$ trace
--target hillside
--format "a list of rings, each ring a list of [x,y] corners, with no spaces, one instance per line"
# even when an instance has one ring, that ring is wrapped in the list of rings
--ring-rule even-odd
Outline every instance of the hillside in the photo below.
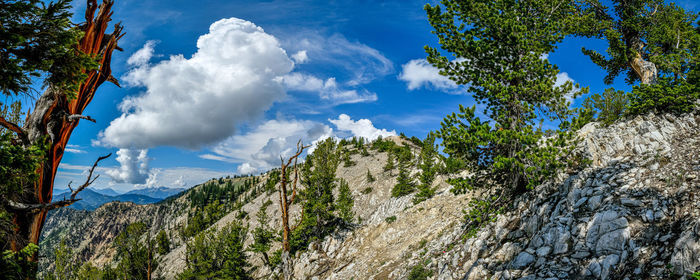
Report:
[[[479,230],[473,238],[465,238],[464,215],[470,198],[481,196],[478,191],[454,196],[445,180],[458,174],[440,175],[435,179],[436,196],[413,205],[412,195],[397,198],[391,197],[391,190],[396,183],[397,171],[383,171],[388,153],[371,150],[364,157],[360,152],[350,155],[353,166],[340,165],[335,175],[348,181],[355,203],[353,208],[358,222],[352,230],[337,231],[294,257],[295,279],[405,279],[414,267],[423,267],[432,272],[432,279],[663,279],[688,275],[700,269],[700,196],[696,195],[700,187],[700,115],[688,114],[679,117],[648,114],[607,126],[592,122],[579,131],[581,141],[576,149],[593,162],[582,170],[559,174],[556,180],[543,184],[520,196],[491,223]],[[164,228],[169,234],[174,248],[162,257],[158,275],[171,279],[185,267],[185,242],[181,233],[187,222],[194,192],[203,190],[207,184],[202,184],[178,196],[157,204],[109,203],[92,212],[61,209],[48,217],[41,249],[47,254],[60,238],[67,238],[82,261],[90,261],[99,266],[110,263],[113,252],[109,242],[129,223],[143,221],[149,226],[151,235]],[[272,203],[267,212],[275,228],[279,228],[278,192],[260,192],[268,178],[266,174],[255,178],[259,182],[237,197],[246,216],[243,220],[251,229],[257,226],[256,215],[262,204],[269,199]],[[274,279],[282,272],[262,265],[261,257],[249,252],[249,262],[258,268],[252,273],[258,279]],[[210,227],[221,227],[240,217],[240,211],[230,211]],[[237,186],[246,178],[210,180],[219,187],[231,182]],[[420,149],[396,136],[393,141],[410,146],[415,155]],[[299,217],[298,205],[292,205],[292,218]],[[370,183],[366,177],[368,170],[377,180]],[[42,265],[49,268],[51,257],[42,259]],[[419,170],[413,166],[412,176]],[[273,244],[273,252],[281,245]]]

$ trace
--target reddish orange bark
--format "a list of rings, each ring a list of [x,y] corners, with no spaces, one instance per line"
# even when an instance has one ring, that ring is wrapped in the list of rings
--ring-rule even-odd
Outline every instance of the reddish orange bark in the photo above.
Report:
[[[32,145],[43,136],[50,136],[49,150],[38,172],[40,176],[38,181],[34,184],[33,192],[22,201],[26,203],[43,204],[51,203],[55,176],[69,138],[79,122],[79,118],[72,119],[67,116],[80,115],[92,100],[98,87],[106,81],[117,82],[111,75],[111,56],[114,49],[120,49],[117,45],[118,40],[124,35],[120,24],[115,24],[113,34],[104,34],[111,20],[113,0],[105,0],[98,6],[95,0],[88,0],[85,16],[86,22],[82,27],[84,35],[78,43],[77,47],[79,51],[99,58],[99,66],[96,70],[85,71],[87,78],[80,86],[75,98],[69,101],[66,93],[56,91],[50,87],[37,101],[34,111],[28,114],[24,129],[28,135],[29,141]],[[37,245],[48,210],[42,209],[37,211],[16,214],[14,220],[17,227],[19,236],[23,239],[20,243],[30,242]],[[19,249],[27,244],[13,244],[14,250]]]

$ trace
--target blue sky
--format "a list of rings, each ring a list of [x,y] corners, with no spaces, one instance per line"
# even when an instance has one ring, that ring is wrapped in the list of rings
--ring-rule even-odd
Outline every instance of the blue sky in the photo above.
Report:
[[[114,76],[120,80],[122,88],[106,83],[98,91],[85,113],[98,120],[97,124],[83,121],[73,133],[56,181],[56,188],[63,188],[69,181],[82,182],[86,168],[100,155],[114,153],[111,158],[102,162],[94,188],[110,187],[120,191],[153,186],[190,187],[209,178],[244,173],[264,171],[279,164],[279,154],[287,155],[298,139],[310,143],[329,136],[340,137],[361,136],[370,138],[402,133],[422,138],[430,131],[438,128],[442,117],[458,109],[458,104],[473,105],[473,101],[465,91],[436,74],[435,70],[425,63],[424,45],[438,46],[423,10],[425,1],[152,1],[117,0],[113,8],[115,22],[122,21],[127,35],[119,42],[125,52],[116,52],[112,61]],[[568,38],[547,58],[560,67],[562,80],[570,79],[599,93],[609,86],[603,85],[604,72],[582,55],[580,49],[584,46],[604,51],[606,44],[599,40]],[[82,21],[84,0],[74,2],[75,22]],[[697,10],[693,1],[679,2],[686,8]],[[628,89],[620,77],[613,86]]]

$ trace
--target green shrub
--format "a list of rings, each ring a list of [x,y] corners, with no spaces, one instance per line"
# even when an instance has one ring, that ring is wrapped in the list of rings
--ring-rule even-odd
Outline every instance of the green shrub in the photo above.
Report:
[[[31,256],[35,255],[38,251],[39,247],[32,243],[31,243],[18,252],[7,250],[3,252],[0,258],[0,271],[5,279],[32,279],[35,277],[37,270],[37,263],[29,260]]]
[[[372,192],[373,190],[373,188],[369,187],[365,188],[362,192],[362,194],[368,194]]]
[[[694,106],[694,102],[700,98],[700,93],[695,84],[681,80],[674,81],[670,78],[659,78],[657,84],[634,86],[630,97],[629,108],[627,114],[633,116],[647,113],[653,111],[659,113],[665,113],[682,114],[693,110]]]
[[[270,256],[269,263],[270,267],[274,268],[278,266],[281,262],[282,249],[277,249],[279,250],[274,251],[272,255]]]
[[[370,183],[375,181],[375,178],[374,178],[369,170],[370,169],[367,169],[367,173],[366,175],[368,183],[369,181]]]
[[[465,236],[468,238],[474,237],[480,228],[484,225],[495,221],[496,217],[502,210],[502,208],[498,207],[496,202],[498,201],[498,197],[489,197],[485,199],[477,198],[470,200],[469,205],[469,211],[464,211],[467,232]]]
[[[583,108],[591,108],[595,109],[597,116],[597,120],[607,125],[612,123],[623,117],[629,102],[628,95],[623,91],[619,90],[615,90],[612,88],[608,88],[602,94],[594,94],[586,99],[583,104]]]
[[[414,266],[412,268],[409,274],[408,279],[409,280],[425,280],[432,276],[434,272],[430,270],[425,268],[423,264],[422,263]]]
[[[397,217],[395,216],[391,216],[386,218],[385,217],[385,221],[390,224],[396,221]]]

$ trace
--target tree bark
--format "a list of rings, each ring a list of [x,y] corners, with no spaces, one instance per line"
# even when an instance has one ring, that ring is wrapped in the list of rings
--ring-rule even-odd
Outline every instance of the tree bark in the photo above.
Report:
[[[635,54],[633,59],[628,63],[640,80],[642,84],[655,84],[658,74],[655,64],[649,61],[645,60],[643,56],[645,44],[641,39],[638,34],[625,36],[632,39],[626,40],[627,43],[631,48]]]
[[[631,67],[639,78],[642,84],[652,84],[656,83],[657,75],[657,69],[654,63],[647,61],[643,59],[639,52],[636,57],[629,63]]]
[[[38,170],[39,179],[31,185],[24,187],[24,194],[20,202],[28,204],[41,204],[45,205],[51,203],[55,176],[69,138],[80,119],[94,120],[86,116],[82,116],[83,111],[93,98],[96,91],[101,84],[107,81],[116,83],[116,79],[111,76],[111,54],[116,49],[121,50],[116,43],[124,35],[120,24],[115,24],[113,33],[105,34],[112,15],[111,8],[113,4],[113,0],[103,0],[102,4],[98,7],[96,0],[88,0],[85,16],[87,22],[81,26],[84,34],[77,44],[77,50],[86,54],[92,55],[99,60],[99,68],[92,70],[83,70],[87,77],[81,84],[74,98],[69,100],[67,92],[62,92],[53,87],[49,86],[37,101],[33,111],[28,114],[23,130],[26,134],[26,139],[22,141],[22,145],[28,147],[39,143],[45,139],[48,141],[48,151]],[[16,212],[13,218],[18,239],[10,245],[13,250],[19,250],[29,243],[37,244],[49,209],[43,208],[36,211]]]
[[[285,164],[284,160],[282,159],[280,176],[281,176],[279,196],[283,229],[283,242],[282,247],[283,251],[282,256],[282,267],[284,280],[288,280],[292,279],[293,268],[290,256],[289,257],[290,251],[289,236],[291,229],[289,225],[289,208],[293,203],[296,197],[296,187],[298,179],[297,159],[305,149],[310,146],[303,146],[300,140],[297,144],[297,150],[296,154],[289,158]],[[291,199],[288,195],[288,180],[285,172],[293,160],[294,164],[294,178],[291,184]]]

